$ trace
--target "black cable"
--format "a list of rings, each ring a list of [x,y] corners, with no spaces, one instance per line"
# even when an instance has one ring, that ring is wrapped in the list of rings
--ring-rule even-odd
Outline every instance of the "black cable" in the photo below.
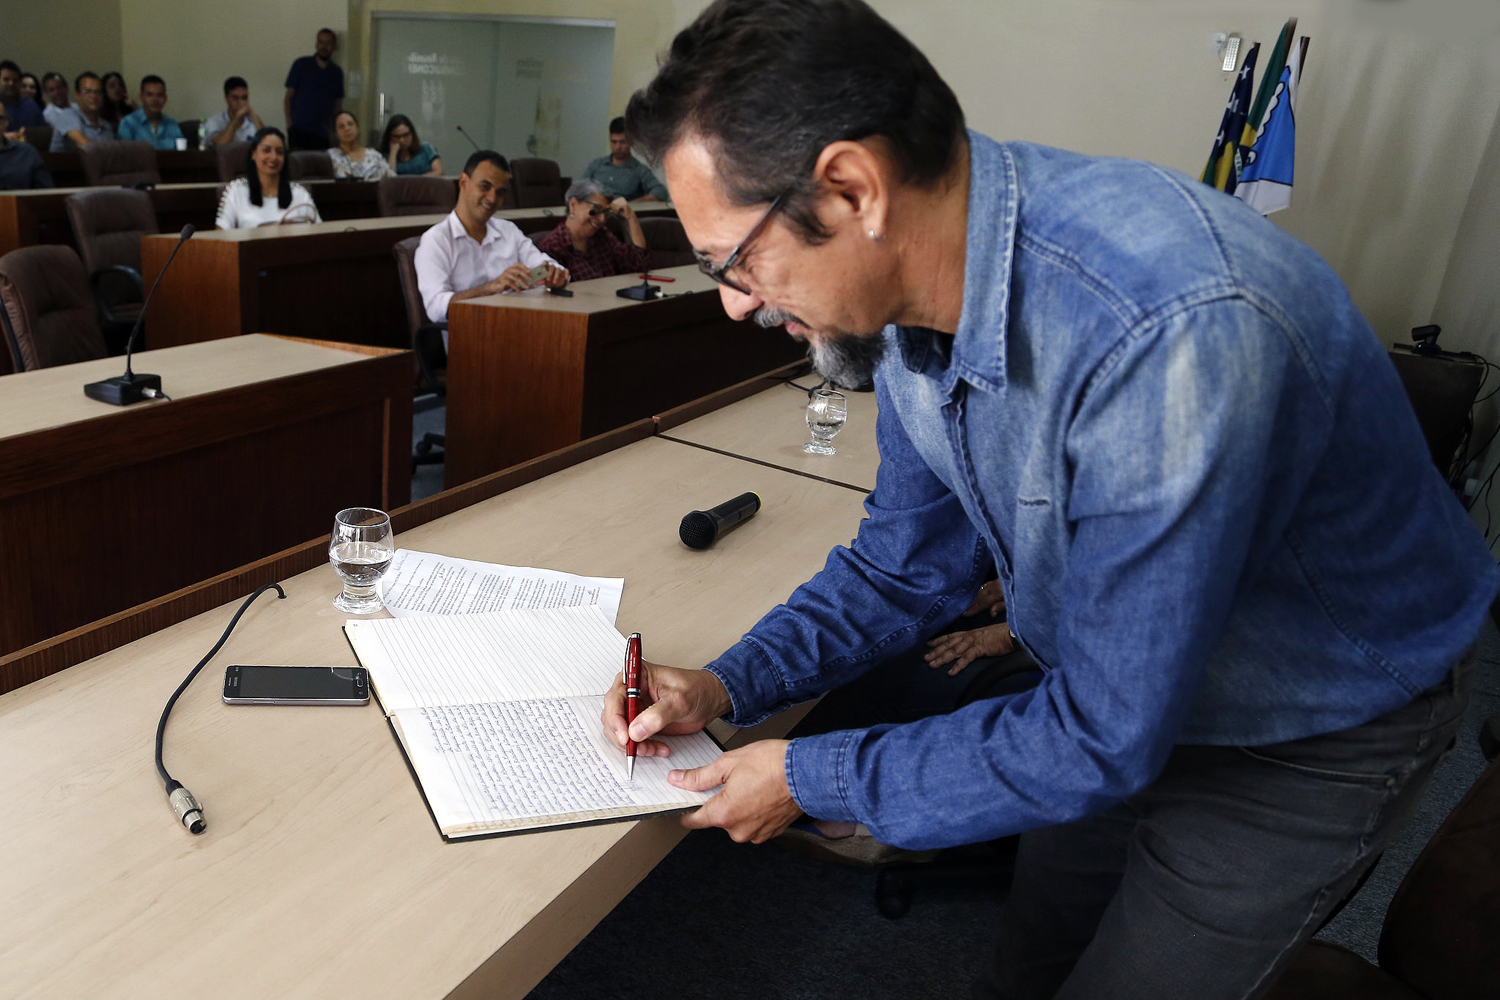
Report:
[[[202,669],[223,646],[241,617],[253,602],[266,590],[274,588],[280,599],[285,599],[285,592],[278,583],[270,583],[261,586],[245,599],[212,649],[200,660],[170,697],[160,718],[155,739],[155,765],[164,784],[169,801],[178,813],[180,821],[194,834],[201,834],[206,829],[201,806],[188,790],[170,776],[164,765],[163,758],[164,733],[169,714],[180,696]]]

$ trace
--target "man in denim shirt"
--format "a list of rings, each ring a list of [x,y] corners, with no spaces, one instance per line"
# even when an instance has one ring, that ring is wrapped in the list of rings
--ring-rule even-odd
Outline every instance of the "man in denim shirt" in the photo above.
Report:
[[[955,98],[922,55],[859,0],[718,0],[677,38],[657,77],[626,111],[631,136],[661,155],[685,230],[720,284],[726,310],[806,337],[822,370],[848,385],[874,369],[882,464],[857,539],[705,671],[649,665],[634,739],[690,730],[721,714],[742,726],[840,685],[941,629],[964,608],[994,562],[1016,634],[1045,672],[1036,688],[914,723],[754,744],[673,781],[720,794],[684,821],[761,843],[801,815],[865,823],[882,842],[927,849],[1025,832],[995,958],[976,988],[983,997],[1229,998],[1262,994],[1404,821],[1463,714],[1465,656],[1500,581],[1483,543],[1438,475],[1392,365],[1337,278],[1313,253],[1235,200],[1155,165],[1089,157],[967,133]],[[617,684],[603,714],[606,733],[624,743],[623,692]]]

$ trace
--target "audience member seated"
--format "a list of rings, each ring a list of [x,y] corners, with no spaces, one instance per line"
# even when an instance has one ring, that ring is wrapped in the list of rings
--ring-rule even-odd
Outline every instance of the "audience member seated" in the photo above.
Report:
[[[45,99],[42,110],[45,123],[57,130],[57,117],[75,106],[70,104],[68,83],[62,74],[55,72],[47,72],[42,79],[42,89]]]
[[[395,176],[395,171],[378,150],[361,145],[359,123],[355,116],[349,111],[340,111],[334,118],[335,132],[339,145],[328,150],[336,178],[351,178],[360,180],[375,181],[387,177]]]
[[[19,89],[22,96],[30,99],[37,104],[38,108],[42,107],[44,99],[42,95],[42,89],[40,80],[35,74],[28,72],[23,72],[20,77]]]
[[[316,35],[314,55],[300,57],[292,63],[285,81],[284,113],[287,122],[291,150],[323,150],[329,147],[329,125],[342,107],[344,92],[343,69],[330,61],[337,46],[336,34],[330,29],[323,28]]]
[[[252,228],[265,225],[322,222],[311,196],[306,188],[285,176],[286,140],[280,129],[268,126],[257,131],[251,139],[246,174],[228,183],[221,196],[216,222],[218,229]]]
[[[0,100],[0,190],[9,190],[54,187],[53,181],[42,160],[40,152],[27,143],[10,138],[7,105]]]
[[[260,117],[250,105],[248,97],[248,86],[243,77],[231,76],[225,80],[223,88],[227,109],[212,116],[205,123],[206,132],[212,144],[221,145],[236,141],[250,141],[264,125]]]
[[[48,119],[54,130],[50,151],[54,152],[78,150],[92,142],[116,140],[113,125],[101,117],[104,98],[101,78],[95,73],[84,71],[75,80],[75,103],[69,108],[60,110]]]
[[[10,60],[0,60],[0,100],[8,110],[11,130],[19,132],[28,127],[41,126],[46,123],[40,107],[35,100],[25,95],[22,85],[23,76],[18,65]]]
[[[398,114],[391,117],[386,126],[379,150],[398,175],[419,175],[442,176],[443,170],[439,154],[430,144],[420,141],[411,119],[404,115]]]
[[[612,203],[607,200],[599,183],[591,179],[580,179],[571,185],[566,193],[567,214],[563,222],[537,241],[538,248],[566,267],[572,281],[584,280],[647,269],[650,254],[638,219],[626,200],[618,197]],[[607,220],[612,213],[626,224],[630,242],[623,241],[608,229]]]
[[[610,198],[622,197],[628,200],[669,200],[668,190],[647,166],[632,155],[630,141],[625,132],[624,117],[616,117],[609,124],[611,154],[591,161],[581,177],[598,181]]]
[[[137,110],[137,106],[129,101],[128,89],[121,72],[109,72],[101,79],[104,90],[104,102],[99,116],[118,129],[119,123],[127,116]]]
[[[510,178],[508,161],[494,151],[477,151],[471,155],[459,177],[459,194],[455,210],[423,235],[414,257],[419,289],[429,321],[446,323],[450,302],[534,287],[538,283],[531,275],[532,270],[545,265],[546,273],[541,282],[549,287],[561,287],[568,282],[568,272],[527,238],[513,222],[492,218]]]
[[[118,130],[118,138],[123,141],[146,141],[159,150],[173,150],[177,148],[177,140],[185,138],[177,121],[163,113],[167,98],[165,83],[158,75],[148,75],[142,78],[139,95],[141,107],[127,115],[121,120]]]

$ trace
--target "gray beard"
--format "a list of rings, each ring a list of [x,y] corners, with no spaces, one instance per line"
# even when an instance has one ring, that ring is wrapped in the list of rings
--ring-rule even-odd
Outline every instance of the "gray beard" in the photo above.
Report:
[[[884,337],[878,333],[867,335],[841,333],[826,336],[815,342],[809,341],[808,354],[819,373],[830,382],[849,388],[855,388],[869,384],[884,355],[886,345]],[[805,323],[793,314],[764,305],[754,313],[753,318],[758,325],[769,328],[793,322],[806,327]]]

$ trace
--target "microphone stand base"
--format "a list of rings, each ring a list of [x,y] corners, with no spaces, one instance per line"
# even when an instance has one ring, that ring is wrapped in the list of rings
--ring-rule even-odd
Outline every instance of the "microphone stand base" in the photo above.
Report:
[[[153,374],[130,374],[86,384],[83,389],[87,397],[113,405],[122,406],[138,402],[146,398],[145,391],[149,389],[161,392],[161,377]]]

